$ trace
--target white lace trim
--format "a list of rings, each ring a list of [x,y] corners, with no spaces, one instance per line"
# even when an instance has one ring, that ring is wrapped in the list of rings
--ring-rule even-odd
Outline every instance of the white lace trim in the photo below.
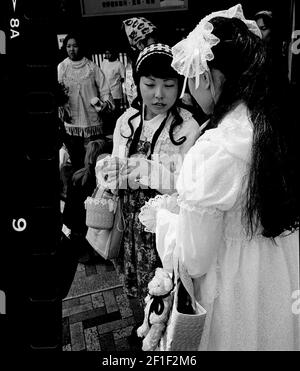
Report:
[[[179,210],[177,200],[177,194],[169,195],[166,194],[162,195],[158,195],[153,198],[149,199],[141,209],[139,216],[139,220],[144,226],[146,232],[155,233],[156,229],[156,216],[159,209],[165,209],[173,213],[178,214]]]
[[[93,71],[93,62],[89,61],[87,58],[83,58],[80,62],[80,63],[73,62],[67,59],[62,63],[62,70],[63,68],[62,74],[63,80],[68,83],[80,83],[80,81],[87,79],[91,74]]]
[[[142,133],[144,137],[145,137],[147,141],[151,142],[152,140],[153,135],[155,130],[154,129],[150,124],[146,123],[145,123],[143,127]]]
[[[189,111],[185,109],[181,108],[180,111],[180,116],[182,117],[183,121],[188,121],[192,119],[193,117],[192,113]]]
[[[111,199],[97,198],[87,197],[87,199],[85,201],[85,206],[87,209],[87,205],[95,205],[108,206],[110,212],[116,211],[115,210],[116,202],[115,202]]]
[[[192,204],[185,200],[184,200],[182,196],[179,196],[178,199],[178,205],[182,208],[189,211],[198,213],[198,214],[202,215],[206,214],[213,215],[217,217],[219,217],[223,215],[225,213],[215,207],[200,207],[195,204]]]
[[[213,34],[213,25],[209,21],[214,18],[220,16],[220,17],[231,18],[235,17],[243,21],[247,26],[249,30],[261,38],[261,33],[255,21],[247,20],[244,16],[241,4],[239,4],[226,10],[214,12],[203,18],[193,31],[189,34],[187,38],[179,42],[172,48],[173,58],[172,67],[181,75],[185,76],[185,80],[182,93],[183,94],[185,89],[187,78],[196,78],[196,90],[199,85],[199,76],[209,70],[207,62],[213,60],[214,56],[211,48],[220,42],[220,39]]]

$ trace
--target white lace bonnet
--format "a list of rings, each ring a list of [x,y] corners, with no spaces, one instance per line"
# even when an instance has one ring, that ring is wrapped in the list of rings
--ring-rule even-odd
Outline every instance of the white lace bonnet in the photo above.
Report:
[[[193,31],[183,40],[178,43],[172,48],[173,58],[172,66],[177,72],[185,77],[185,79],[181,97],[183,96],[186,86],[187,78],[196,78],[196,90],[199,85],[199,76],[209,69],[207,65],[207,61],[210,61],[215,57],[211,49],[214,46],[219,43],[220,39],[213,34],[213,25],[209,22],[212,18],[219,17],[231,18],[235,17],[243,21],[247,25],[248,29],[256,35],[262,38],[261,32],[255,21],[245,19],[241,4],[238,4],[226,10],[214,12],[203,18]]]

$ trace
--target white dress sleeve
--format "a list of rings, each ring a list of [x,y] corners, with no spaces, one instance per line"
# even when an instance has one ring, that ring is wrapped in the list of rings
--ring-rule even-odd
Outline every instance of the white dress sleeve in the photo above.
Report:
[[[63,76],[65,69],[65,65],[62,61],[61,63],[59,63],[57,67],[58,81],[59,82],[61,83],[63,80]]]
[[[178,223],[181,231],[177,230],[176,239],[176,253],[186,267],[190,275],[194,278],[199,277],[207,273],[216,256],[218,248],[221,246],[223,238],[223,222],[224,212],[229,211],[237,202],[241,193],[244,178],[246,170],[246,163],[240,159],[232,155],[222,144],[214,142],[210,140],[199,140],[186,156],[177,184],[179,196],[178,201],[180,208]]]
[[[156,230],[156,237],[157,249],[162,260],[170,269],[170,250],[174,251],[186,267],[190,275],[195,279],[207,273],[216,256],[218,248],[221,246],[223,238],[223,221],[224,213],[232,208],[236,203],[241,192],[246,169],[246,162],[234,156],[219,142],[200,138],[186,155],[177,183],[178,203],[180,208],[179,215],[175,216],[165,210],[157,211]]]
[[[176,245],[176,232],[178,225],[178,215],[171,212],[165,209],[161,209],[157,212],[156,219],[156,241],[157,251],[161,260],[164,269],[168,270],[171,273],[173,270],[173,255],[174,249]]]

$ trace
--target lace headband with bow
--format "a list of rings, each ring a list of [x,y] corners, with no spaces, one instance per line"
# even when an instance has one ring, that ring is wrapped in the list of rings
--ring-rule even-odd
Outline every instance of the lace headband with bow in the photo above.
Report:
[[[160,43],[156,43],[146,47],[139,55],[139,56],[136,62],[136,68],[135,66],[137,73],[139,70],[141,65],[145,59],[154,54],[162,54],[166,55],[172,59],[172,49],[168,45]]]
[[[177,72],[185,77],[185,79],[181,97],[183,96],[186,86],[187,79],[195,77],[196,89],[198,88],[200,75],[209,70],[207,63],[207,61],[211,61],[214,57],[214,55],[211,48],[220,42],[219,38],[212,34],[213,26],[209,21],[213,18],[218,17],[233,18],[237,18],[243,21],[247,26],[249,30],[259,37],[262,37],[261,32],[255,21],[247,20],[244,16],[241,4],[239,4],[226,10],[214,12],[203,18],[193,31],[189,34],[187,38],[179,42],[172,48],[173,58],[172,66]]]

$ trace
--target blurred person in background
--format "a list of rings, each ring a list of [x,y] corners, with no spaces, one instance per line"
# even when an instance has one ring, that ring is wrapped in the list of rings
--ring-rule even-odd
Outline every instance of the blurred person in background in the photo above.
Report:
[[[260,30],[262,35],[262,39],[266,46],[270,62],[272,73],[277,84],[286,84],[288,81],[288,77],[287,60],[284,49],[284,44],[282,28],[279,27],[279,21],[275,17],[274,13],[269,10],[262,10],[255,14],[254,18]]]
[[[122,62],[118,58],[118,52],[111,50],[107,50],[105,55],[107,56],[102,65],[102,69],[110,87],[111,93],[114,100],[115,109],[112,113],[110,122],[109,133],[113,133],[116,121],[121,114],[121,105],[123,93],[122,85],[125,79],[125,68]]]
[[[95,165],[97,160],[100,155],[110,153],[112,149],[109,143],[103,139],[88,142],[84,163],[84,167],[76,171],[70,180],[67,190],[67,195],[63,212],[63,223],[70,231],[70,237],[76,248],[74,252],[78,257],[78,261],[81,263],[90,263],[96,254],[90,246],[85,237],[87,232],[86,219],[86,211],[84,203],[87,197],[92,195],[96,187]]]

